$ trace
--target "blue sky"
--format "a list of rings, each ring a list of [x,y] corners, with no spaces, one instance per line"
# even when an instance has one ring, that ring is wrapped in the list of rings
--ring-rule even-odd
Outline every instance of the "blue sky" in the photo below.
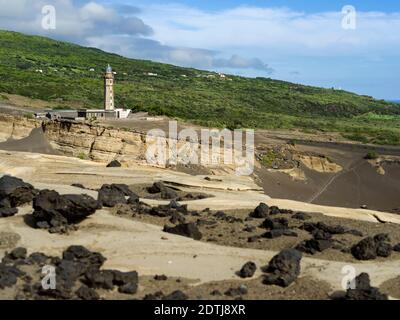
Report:
[[[339,88],[384,99],[400,99],[400,0],[349,0],[345,1],[333,0],[175,0],[32,0],[0,0],[0,28],[47,36],[86,45],[121,54],[128,57],[154,60],[178,65],[218,71],[246,76],[262,76],[318,86]],[[57,14],[57,29],[45,30],[41,27],[42,7],[49,4],[55,6]],[[345,5],[352,5],[356,14],[341,11]]]
[[[334,11],[346,5],[352,5],[363,11],[371,11],[400,12],[400,2],[396,0],[344,0],[264,0],[194,0],[176,0],[169,3],[179,3],[194,7],[200,8],[206,10],[221,10],[243,5],[261,7],[288,7],[293,9],[312,13],[313,12]],[[156,1],[158,0],[140,1],[129,0],[120,2],[130,3],[134,5],[144,5],[152,3],[155,4],[164,4],[169,1]]]

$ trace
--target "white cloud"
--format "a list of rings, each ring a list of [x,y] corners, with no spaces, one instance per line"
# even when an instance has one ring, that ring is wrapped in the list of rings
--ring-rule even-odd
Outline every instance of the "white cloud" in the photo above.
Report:
[[[400,54],[400,13],[368,12],[358,12],[357,30],[343,30],[342,25],[343,16],[339,7],[336,12],[324,12],[312,14],[281,8],[240,7],[224,10],[210,12],[175,4],[161,5],[146,4],[140,8],[108,1],[106,6],[102,1],[44,0],[0,0],[0,28],[35,34],[41,34],[55,38],[92,46],[131,57],[155,60],[185,66],[224,71],[247,75],[268,75],[275,69],[275,75],[281,79],[298,81],[301,74],[301,80],[310,84],[345,87],[344,80],[348,83],[363,83],[360,79],[373,74],[375,78],[386,79],[388,69],[394,74],[400,74],[397,61]],[[44,31],[41,27],[41,7],[49,4],[55,5],[57,12],[57,29],[53,31]],[[361,86],[354,86],[348,89],[361,91]]]
[[[208,12],[177,5],[158,5],[143,7],[140,17],[152,26],[155,32],[154,37],[166,44],[172,46],[179,45],[189,47],[206,47],[213,50],[229,52],[240,46],[254,51],[282,53],[288,54],[293,49],[297,54],[312,55],[342,55],[366,53],[366,50],[381,53],[390,47],[400,52],[400,13],[389,14],[380,12],[358,12],[357,30],[343,30],[342,25],[343,16],[340,8],[335,12],[324,12],[316,14],[308,14],[280,8],[275,9],[252,7],[240,7],[228,10],[213,12]]]

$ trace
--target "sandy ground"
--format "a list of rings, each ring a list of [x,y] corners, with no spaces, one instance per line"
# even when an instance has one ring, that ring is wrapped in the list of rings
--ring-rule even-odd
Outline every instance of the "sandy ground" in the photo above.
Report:
[[[250,234],[244,233],[240,224],[219,224],[214,230],[203,228],[205,236],[204,241],[198,241],[162,232],[163,221],[132,219],[117,216],[108,210],[101,210],[80,224],[79,229],[67,235],[51,234],[43,230],[32,229],[23,221],[32,211],[30,205],[20,209],[18,215],[0,220],[0,257],[5,251],[17,246],[27,247],[29,252],[39,251],[51,255],[59,255],[68,245],[83,245],[91,250],[100,252],[108,258],[104,267],[128,271],[137,270],[142,277],[138,298],[159,288],[166,292],[184,288],[191,298],[211,298],[211,292],[217,289],[221,292],[244,283],[249,287],[248,298],[261,299],[325,299],[333,291],[342,289],[343,267],[350,265],[354,267],[357,273],[369,272],[373,286],[381,286],[394,297],[398,297],[398,293],[394,287],[399,282],[393,281],[393,286],[387,281],[398,278],[399,255],[395,254],[390,258],[364,262],[355,261],[349,255],[330,251],[314,256],[303,256],[301,276],[294,285],[284,290],[273,286],[266,289],[259,278],[261,271],[257,271],[255,278],[249,281],[240,280],[235,273],[248,261],[253,261],[260,267],[266,265],[278,251],[308,237],[306,233],[299,232],[299,237],[295,239],[282,238],[271,241],[262,241],[250,245],[244,241]],[[49,154],[0,150],[0,174],[9,174],[20,177],[40,189],[52,189],[64,194],[78,194],[85,193],[97,198],[96,189],[107,183],[122,183],[144,187],[160,180],[184,192],[207,194],[209,198],[184,202],[192,210],[201,211],[208,208],[213,211],[222,210],[239,217],[244,217],[261,202],[296,211],[304,211],[311,214],[313,221],[321,221],[331,224],[339,223],[361,231],[366,235],[389,232],[394,244],[400,240],[400,216],[378,211],[358,209],[317,204],[329,190],[340,190],[342,186],[334,184],[351,174],[356,157],[349,154],[347,161],[337,162],[348,170],[327,186],[324,192],[310,189],[306,197],[316,201],[280,199],[254,181],[252,177],[240,177],[226,174],[216,175],[209,180],[205,174],[200,175],[139,165],[128,168],[106,168],[106,164]],[[164,274],[171,278],[164,284],[154,283],[152,276]],[[348,246],[360,238],[352,236],[338,236],[338,240],[345,241]],[[165,204],[169,201],[141,199],[151,205]],[[70,186],[75,182],[94,190],[85,190]],[[396,168],[386,168],[396,182]],[[330,177],[315,177],[321,180],[322,187]],[[367,170],[361,162],[357,169]],[[384,192],[385,184],[376,185]],[[255,226],[255,234],[261,231]]]

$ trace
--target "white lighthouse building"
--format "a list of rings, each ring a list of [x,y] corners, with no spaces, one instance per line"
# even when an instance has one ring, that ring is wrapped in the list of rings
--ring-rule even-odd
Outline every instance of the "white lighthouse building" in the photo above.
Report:
[[[50,110],[45,113],[41,114],[37,114],[37,117],[45,117],[49,118],[53,120],[85,120],[127,119],[131,113],[131,109],[115,108],[114,89],[114,73],[111,66],[108,64],[104,77],[104,109],[94,109],[62,110]]]
[[[114,82],[114,75],[112,69],[110,65],[108,65],[106,69],[106,72],[104,78],[104,109],[108,111],[112,111],[115,110],[114,93],[114,88],[113,90]]]

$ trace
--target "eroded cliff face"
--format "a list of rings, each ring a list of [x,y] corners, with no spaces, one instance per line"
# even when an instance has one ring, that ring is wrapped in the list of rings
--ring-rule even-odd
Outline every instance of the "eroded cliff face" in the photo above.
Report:
[[[45,138],[51,145],[53,149],[64,155],[101,162],[108,163],[113,160],[117,160],[127,167],[137,163],[160,167],[173,167],[178,163],[174,160],[177,156],[181,165],[184,158],[191,163],[212,170],[211,172],[232,172],[236,170],[248,169],[248,164],[251,164],[252,159],[242,158],[234,159],[234,163],[224,164],[225,150],[221,145],[216,154],[205,152],[209,159],[209,163],[199,163],[203,158],[203,152],[212,147],[208,145],[203,149],[201,144],[189,139],[162,139],[161,144],[157,138],[147,139],[146,133],[109,127],[81,122],[40,120],[8,115],[0,113],[0,142],[12,139],[18,140],[28,137],[33,129],[41,127]],[[193,158],[199,160],[193,163]],[[231,146],[227,149],[232,152]]]
[[[21,139],[27,137],[33,129],[41,126],[41,122],[34,119],[30,119],[23,117],[18,117],[0,113],[0,142],[3,142],[9,139]]]
[[[145,135],[140,133],[92,125],[87,123],[71,122],[49,121],[44,121],[2,114],[0,114],[0,141],[5,141],[9,139],[21,139],[27,137],[34,128],[42,127],[45,136],[51,144],[54,149],[66,155],[85,158],[97,161],[106,162],[118,158],[122,161],[139,161],[144,160],[145,150]]]
[[[66,155],[84,157],[96,161],[106,162],[117,158],[122,161],[139,161],[144,159],[145,149],[145,136],[140,133],[111,128],[107,128],[84,123],[49,121],[45,121],[42,126],[44,133],[47,138],[54,146],[54,148]]]

